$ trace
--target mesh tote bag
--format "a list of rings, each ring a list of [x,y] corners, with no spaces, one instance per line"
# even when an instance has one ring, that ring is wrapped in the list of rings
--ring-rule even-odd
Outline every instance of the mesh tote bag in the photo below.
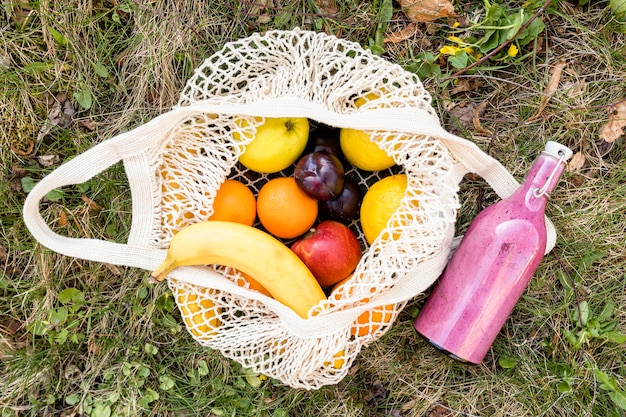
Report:
[[[205,220],[212,214],[212,200],[225,178],[238,178],[256,191],[268,180],[268,175],[252,175],[237,162],[261,122],[270,117],[301,117],[338,128],[352,128],[367,131],[380,147],[395,159],[397,171],[407,175],[406,195],[381,236],[369,246],[360,234],[364,254],[351,279],[343,287],[342,296],[332,295],[311,309],[306,319],[274,299],[248,287],[238,271],[218,264],[177,268],[166,277],[188,331],[199,344],[221,352],[226,357],[295,388],[314,389],[341,381],[362,349],[384,335],[407,302],[433,284],[445,266],[453,244],[460,181],[468,171],[482,176],[500,197],[507,197],[519,184],[504,167],[471,142],[444,131],[417,76],[361,48],[358,44],[323,34],[298,30],[259,33],[225,45],[220,51],[206,60],[188,81],[176,106],[167,112],[134,129],[104,141],[62,165],[40,181],[29,194],[24,205],[24,219],[31,233],[41,244],[58,253],[87,260],[153,270],[164,260],[169,243],[176,232],[187,225]],[[51,189],[83,183],[119,161],[123,161],[132,197],[132,223],[127,243],[64,237],[51,230],[40,212],[40,202]],[[365,188],[384,174],[350,170]],[[549,231],[548,252],[555,244],[555,230],[547,219]],[[375,97],[358,106],[355,100]]]

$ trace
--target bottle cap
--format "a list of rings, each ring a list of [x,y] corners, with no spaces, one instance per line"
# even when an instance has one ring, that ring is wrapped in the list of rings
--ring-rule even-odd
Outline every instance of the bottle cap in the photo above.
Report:
[[[554,141],[548,141],[545,146],[545,149],[542,153],[548,154],[555,158],[558,158],[558,162],[548,177],[545,183],[541,188],[537,188],[533,190],[534,197],[539,198],[544,195],[549,198],[549,194],[548,190],[553,183],[553,180],[559,170],[559,167],[561,163],[565,164],[568,159],[572,156],[573,152],[569,148]]]
[[[567,147],[557,142],[553,141],[548,141],[545,146],[544,152],[552,155],[557,158],[562,159],[566,161],[573,155],[573,151]]]

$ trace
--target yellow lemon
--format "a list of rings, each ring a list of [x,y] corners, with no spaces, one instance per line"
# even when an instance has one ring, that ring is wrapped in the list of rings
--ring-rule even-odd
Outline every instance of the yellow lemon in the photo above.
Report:
[[[364,131],[348,128],[344,128],[340,130],[340,146],[345,157],[351,164],[360,169],[367,171],[376,171],[388,168],[395,164],[394,159],[390,156],[375,143],[370,135]],[[363,97],[360,97],[355,100],[355,105],[358,109],[367,102],[375,100],[379,98],[379,94],[370,92]]]
[[[357,98],[355,101],[355,105],[358,109],[359,108],[366,103],[377,99],[381,97],[380,96],[379,93],[371,92],[366,94],[365,95],[365,96]],[[383,88],[382,93],[386,93],[386,89],[385,91]]]
[[[373,243],[387,225],[392,215],[395,213],[404,197],[407,186],[407,178],[405,174],[396,174],[384,178],[378,181],[371,186],[366,193],[362,201],[360,212],[361,227],[365,237],[369,244]]]
[[[395,164],[394,159],[389,155],[374,142],[368,133],[364,131],[348,128],[342,128],[340,132],[340,146],[343,153],[348,162],[359,169],[367,171],[377,171],[389,168]]]
[[[284,117],[286,118],[266,118],[264,123],[257,127],[255,135],[238,160],[247,168],[258,173],[274,173],[285,169],[295,162],[305,149],[309,135],[309,123],[307,118]],[[249,123],[243,119],[235,121],[238,125],[245,128]],[[241,137],[239,132],[234,132],[233,136],[237,141]]]
[[[177,300],[180,307],[183,318],[190,332],[196,336],[205,338],[214,336],[221,323],[218,315],[220,311],[211,300],[207,298],[203,298],[198,301],[198,295],[194,293],[189,293],[180,287],[177,292]],[[198,291],[204,294],[212,293],[212,289],[203,288]]]

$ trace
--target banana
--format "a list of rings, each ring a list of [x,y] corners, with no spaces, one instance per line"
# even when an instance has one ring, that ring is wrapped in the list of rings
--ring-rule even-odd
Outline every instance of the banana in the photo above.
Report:
[[[263,286],[275,299],[294,310],[302,318],[308,318],[308,311],[326,297],[319,284],[304,263],[285,245],[267,233],[253,227],[233,222],[219,221],[206,221],[193,224],[184,228],[172,238],[165,260],[151,274],[152,280],[161,281],[174,269],[181,266],[213,264],[230,266],[251,276]]]

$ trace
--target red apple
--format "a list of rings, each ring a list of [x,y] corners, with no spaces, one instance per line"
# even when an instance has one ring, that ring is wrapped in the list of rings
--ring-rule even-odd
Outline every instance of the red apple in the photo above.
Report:
[[[321,287],[329,287],[344,279],[354,271],[362,256],[360,244],[356,236],[348,226],[335,221],[327,220],[320,223],[302,238],[292,244],[291,248],[310,270],[318,281]]]

